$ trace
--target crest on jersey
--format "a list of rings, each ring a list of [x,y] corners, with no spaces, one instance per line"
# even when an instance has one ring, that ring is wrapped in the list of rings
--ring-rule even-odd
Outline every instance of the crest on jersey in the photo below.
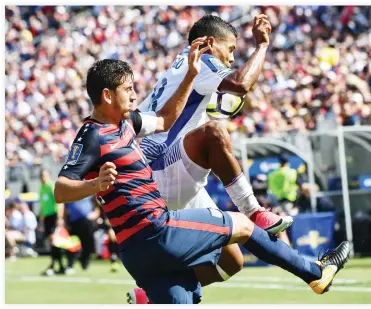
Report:
[[[83,147],[83,145],[78,143],[73,143],[70,150],[67,160],[66,164],[71,165],[75,165],[77,162],[82,151]]]

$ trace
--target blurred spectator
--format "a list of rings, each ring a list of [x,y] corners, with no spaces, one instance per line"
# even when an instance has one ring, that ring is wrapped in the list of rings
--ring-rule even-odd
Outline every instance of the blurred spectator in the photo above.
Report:
[[[107,245],[108,253],[110,258],[111,266],[110,268],[111,272],[116,272],[119,270],[120,266],[119,260],[120,252],[116,237],[114,232],[109,222],[108,218],[101,207],[97,204],[96,210],[99,215],[97,219],[97,228],[96,235],[97,253],[103,256],[103,250],[98,250],[103,248],[106,239],[107,241]]]
[[[109,239],[108,248],[110,253],[110,257],[111,267],[110,266],[111,272],[116,272],[119,270],[120,264],[118,261],[119,260],[120,252],[116,237],[113,229],[111,228],[110,227],[107,231],[108,239]]]
[[[296,202],[296,206],[298,207],[300,213],[306,212],[310,212],[312,211],[311,207],[310,190],[310,184],[308,183],[303,183],[300,187],[300,193],[299,197]],[[334,211],[335,209],[333,202],[327,197],[326,196],[322,196],[317,198],[317,211],[319,212]],[[316,184],[313,190],[313,194],[319,191],[319,189],[317,185]]]
[[[27,203],[21,201],[20,206],[20,211],[22,214],[22,220],[21,229],[23,233],[24,237],[25,255],[30,256],[36,257],[38,255],[37,254],[32,248],[36,241],[36,236],[37,220],[35,215],[30,209]]]
[[[25,238],[22,232],[22,222],[23,218],[21,212],[17,208],[17,200],[10,200],[6,206],[5,211],[5,236],[6,250],[6,254],[11,260],[15,260],[16,256],[19,251],[17,247],[17,243],[22,243]]]
[[[279,202],[283,202],[287,201],[291,202],[295,202],[297,197],[297,192],[298,188],[297,183],[297,178],[298,174],[296,170],[291,168],[290,167],[288,159],[286,156],[280,156],[280,167],[272,172],[268,174],[268,187],[269,193],[275,196]]]
[[[18,206],[21,200],[17,199],[13,199],[11,200],[10,200],[8,205],[5,210],[6,216],[8,220],[8,227],[10,230],[14,230],[21,231],[23,216],[22,218],[22,213],[19,211]]]
[[[91,257],[95,250],[94,239],[94,222],[99,216],[99,211],[94,209],[93,198],[91,196],[84,199],[78,201],[65,204],[65,209],[67,221],[70,228],[69,231],[70,235],[74,235],[78,236],[81,242],[82,249],[81,250],[81,254],[68,253],[68,262],[67,273],[72,272],[75,260],[79,257],[80,262],[83,270],[87,270],[91,261]]]
[[[8,187],[7,183],[5,183],[5,191],[4,196],[5,194],[5,200],[9,199],[11,196],[11,192],[9,188]]]
[[[59,268],[58,272],[63,272],[64,268],[62,262],[62,254],[61,249],[53,245],[54,233],[56,229],[57,225],[62,225],[63,216],[61,215],[62,211],[63,205],[58,205],[54,198],[54,185],[50,177],[49,171],[45,169],[42,169],[40,175],[41,184],[40,191],[40,212],[41,210],[40,218],[40,222],[43,226],[43,228],[45,235],[48,239],[51,250],[51,263],[49,267],[42,273],[47,276],[53,276],[55,273],[54,267],[56,262],[58,262]]]
[[[276,135],[283,131],[305,133],[309,130],[314,130],[322,120],[332,118],[341,125],[370,124],[371,80],[370,47],[371,7],[334,6],[145,6],[6,6],[5,30],[6,59],[5,68],[5,106],[6,166],[40,163],[45,155],[51,155],[57,162],[65,159],[68,147],[83,118],[89,114],[90,104],[84,87],[86,72],[94,61],[104,58],[121,59],[130,62],[134,70],[139,103],[148,95],[162,71],[169,67],[177,54],[186,44],[187,34],[193,23],[207,13],[217,14],[236,25],[239,35],[235,57],[237,66],[246,61],[251,54],[255,44],[252,38],[251,23],[253,16],[263,12],[268,15],[272,23],[271,46],[266,58],[264,69],[254,90],[247,95],[244,110],[232,120],[231,131],[249,136],[266,134]]]

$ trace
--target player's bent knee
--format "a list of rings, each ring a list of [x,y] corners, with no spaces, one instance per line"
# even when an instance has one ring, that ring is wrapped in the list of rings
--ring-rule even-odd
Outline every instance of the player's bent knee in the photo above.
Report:
[[[212,143],[221,143],[225,144],[230,143],[230,141],[228,133],[226,129],[221,125],[219,121],[215,120],[209,120],[205,125],[205,130],[206,138]]]
[[[237,243],[244,244],[248,240],[252,233],[254,228],[254,223],[245,215],[241,213],[237,212],[228,212],[232,219],[233,224],[232,235],[229,244]]]

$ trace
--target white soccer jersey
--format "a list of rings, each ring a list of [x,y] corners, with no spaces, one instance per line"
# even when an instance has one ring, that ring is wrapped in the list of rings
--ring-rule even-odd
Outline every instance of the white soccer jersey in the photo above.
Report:
[[[203,54],[201,57],[202,63],[200,72],[196,77],[191,94],[182,113],[171,129],[167,132],[160,133],[145,137],[142,141],[141,146],[143,152],[149,161],[153,161],[162,155],[166,150],[178,137],[183,136],[190,131],[204,124],[208,119],[206,112],[206,107],[211,98],[212,93],[216,92],[222,80],[233,71],[226,67],[220,60],[209,54]],[[179,54],[170,68],[162,74],[155,87],[146,99],[137,108],[142,112],[153,111],[158,112],[173,94],[184,78],[188,68],[188,54],[190,47],[188,47]]]

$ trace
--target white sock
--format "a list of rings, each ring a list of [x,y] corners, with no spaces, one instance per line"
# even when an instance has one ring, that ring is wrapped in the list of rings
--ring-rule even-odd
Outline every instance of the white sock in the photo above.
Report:
[[[220,276],[223,280],[224,281],[228,280],[230,277],[217,263],[216,265],[216,269],[218,272]]]
[[[255,197],[251,186],[247,180],[243,173],[242,173],[234,179],[231,183],[225,186],[226,190],[234,204],[238,207],[239,211],[249,217],[256,211],[261,207]]]

